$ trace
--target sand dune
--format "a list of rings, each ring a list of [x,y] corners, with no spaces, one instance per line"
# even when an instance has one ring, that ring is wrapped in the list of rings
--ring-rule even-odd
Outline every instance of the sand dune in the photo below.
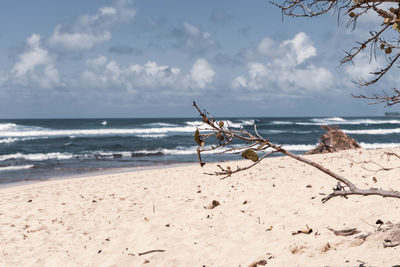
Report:
[[[0,266],[15,266],[248,266],[256,264],[270,266],[360,266],[391,266],[400,263],[400,246],[383,247],[384,239],[391,239],[392,245],[400,240],[400,229],[395,224],[400,222],[400,199],[352,196],[348,199],[336,198],[321,204],[322,194],[330,193],[336,183],[333,179],[311,167],[287,157],[268,158],[256,167],[223,180],[218,177],[205,175],[204,171],[210,172],[216,169],[214,164],[208,164],[203,168],[197,165],[149,170],[82,178],[58,180],[0,189]],[[307,156],[355,182],[360,187],[366,188],[373,187],[400,190],[400,168],[385,171],[376,171],[379,167],[370,160],[385,167],[400,167],[400,159],[385,156],[382,150],[359,150],[328,154]],[[330,229],[337,230],[357,228],[358,233],[347,236],[338,236]],[[223,163],[233,167],[246,161]],[[376,223],[377,219],[384,223],[378,232]],[[211,209],[214,200],[220,204]],[[399,154],[400,149],[390,149]]]

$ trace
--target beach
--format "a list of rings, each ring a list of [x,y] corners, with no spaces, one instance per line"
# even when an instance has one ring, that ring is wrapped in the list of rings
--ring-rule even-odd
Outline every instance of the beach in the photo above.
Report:
[[[203,174],[217,170],[216,163],[211,163],[202,168],[198,164],[78,178],[48,181],[25,185],[13,186],[0,189],[0,210],[1,266],[252,266],[263,266],[311,266],[391,266],[400,263],[399,246],[384,248],[383,243],[389,233],[395,242],[394,230],[378,231],[377,219],[383,222],[382,229],[399,222],[400,199],[377,197],[350,196],[346,199],[337,197],[323,204],[320,199],[331,192],[337,181],[318,170],[288,157],[268,158],[251,169],[222,180],[218,177]],[[306,157],[320,163],[352,181],[361,188],[373,187],[386,189],[399,190],[400,159],[383,153],[389,151],[400,154],[400,147],[382,150],[351,150],[328,154],[312,155]],[[342,229],[357,228],[358,233],[347,236],[335,235],[333,231]],[[220,163],[226,166],[246,165],[247,161]],[[379,170],[382,166],[389,170]]]

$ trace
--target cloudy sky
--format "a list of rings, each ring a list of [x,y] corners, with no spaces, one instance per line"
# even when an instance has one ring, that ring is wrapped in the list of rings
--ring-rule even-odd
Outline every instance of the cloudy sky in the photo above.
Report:
[[[368,37],[368,30],[380,25],[381,21],[373,16],[367,16],[359,22],[357,31],[352,32],[344,27],[347,17],[342,17],[338,24],[337,15],[333,14],[320,18],[304,19],[282,18],[280,10],[266,1],[205,0],[201,1],[185,0],[100,0],[94,1],[84,0],[22,0],[18,1],[4,0],[0,12],[0,118],[112,117],[193,117],[197,115],[191,104],[194,100],[217,116],[355,116],[382,115],[385,110],[382,106],[372,106],[363,101],[351,98],[351,94],[363,92],[375,93],[394,86],[395,74],[391,73],[377,86],[365,89],[356,87],[352,81],[358,78],[368,78],[368,73],[382,66],[381,59],[370,61],[369,53],[361,55],[353,65],[339,66],[339,61],[356,42]]]

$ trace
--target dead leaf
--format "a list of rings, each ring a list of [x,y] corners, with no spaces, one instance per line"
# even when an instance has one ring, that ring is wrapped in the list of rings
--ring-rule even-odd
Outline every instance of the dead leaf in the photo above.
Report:
[[[257,162],[259,158],[256,152],[252,149],[248,149],[242,152],[242,158],[249,159],[253,161],[253,162]]]
[[[323,252],[327,252],[328,251],[332,248],[329,243],[326,243],[326,244],[322,249],[321,251]]]
[[[204,146],[204,141],[200,139],[200,134],[198,129],[196,129],[194,139],[197,144],[202,147]]]
[[[213,200],[210,204],[205,207],[207,209],[213,209],[221,204],[216,200]]]
[[[311,228],[307,225],[306,224],[306,229],[302,229],[297,231],[293,231],[292,234],[292,235],[303,234],[309,234],[313,232],[312,228]]]
[[[267,261],[265,260],[260,260],[256,261],[250,264],[249,267],[256,267],[262,265],[266,265],[267,263]]]
[[[300,246],[299,246],[295,244],[292,244],[294,245],[289,246],[289,248],[292,254],[302,253],[303,251],[306,247],[302,245]]]

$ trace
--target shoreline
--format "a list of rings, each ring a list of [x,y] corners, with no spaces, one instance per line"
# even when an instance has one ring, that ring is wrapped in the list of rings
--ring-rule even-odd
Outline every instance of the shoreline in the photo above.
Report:
[[[189,166],[197,165],[200,163],[196,162],[186,162],[182,163],[178,162],[162,164],[147,165],[143,166],[112,168],[108,168],[100,170],[92,171],[85,172],[76,174],[69,174],[57,176],[53,176],[46,178],[41,178],[33,180],[29,180],[12,182],[0,183],[0,189],[14,187],[37,184],[61,180],[77,179],[82,178],[87,178],[110,175],[121,174],[126,174],[133,173],[139,171],[153,170]],[[231,162],[236,164],[238,162],[246,162],[245,158],[232,161],[213,161],[205,162],[209,165],[215,165],[219,163],[228,164]],[[385,148],[370,148],[372,149],[361,148],[361,150],[372,151],[377,151],[389,149],[396,149],[396,147],[389,147]],[[278,155],[273,155],[267,158],[291,157],[289,157],[283,154],[276,154]],[[302,152],[301,156],[306,156]]]
[[[266,159],[249,170],[238,173],[227,179],[203,174],[217,170],[216,163],[208,163],[202,169],[198,164],[150,169],[69,179],[60,179],[27,185],[0,189],[0,239],[2,246],[0,253],[0,266],[52,266],[57,265],[80,266],[189,266],[248,266],[253,263],[265,260],[268,266],[358,266],[361,260],[367,266],[392,266],[400,262],[399,247],[383,247],[384,239],[400,237],[400,228],[389,229],[390,223],[400,223],[398,216],[400,199],[376,197],[349,196],[347,200],[340,197],[321,203],[324,194],[329,194],[337,182],[315,168],[285,156]],[[363,188],[376,187],[386,189],[399,190],[400,158],[384,158],[383,151],[390,151],[400,154],[400,148],[380,150],[366,150],[362,149],[325,154],[309,155],[307,157],[342,175]],[[347,236],[338,236],[328,229],[341,230],[349,228],[357,228],[358,234]],[[367,162],[374,162],[392,170],[375,172],[369,170],[378,166]],[[245,160],[220,163],[225,166],[250,163]],[[375,223],[378,219],[385,223],[380,227],[386,231],[376,231]],[[292,234],[308,228],[313,230],[309,233]],[[211,205],[216,200],[220,205]]]
[[[121,168],[110,168],[101,170],[82,173],[81,174],[57,176],[41,179],[34,180],[20,181],[5,183],[0,183],[0,191],[4,188],[9,188],[23,186],[27,186],[36,184],[40,184],[48,182],[61,181],[59,180],[89,179],[94,177],[120,174],[126,174],[133,173],[139,171],[165,169],[178,167],[191,166],[199,163],[172,163],[170,164],[162,164],[146,166],[142,166]]]

